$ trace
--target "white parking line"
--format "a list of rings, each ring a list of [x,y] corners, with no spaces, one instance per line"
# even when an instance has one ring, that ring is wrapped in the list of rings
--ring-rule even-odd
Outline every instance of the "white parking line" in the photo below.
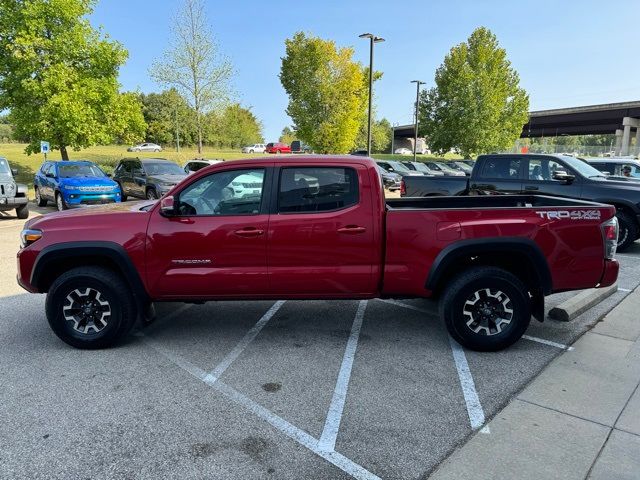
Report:
[[[485,417],[483,409],[480,403],[473,378],[471,374],[464,350],[453,338],[449,337],[451,347],[456,367],[467,409],[472,430],[482,427],[485,422]],[[489,433],[487,426],[482,433]]]
[[[619,286],[618,291],[628,293],[633,291],[632,289],[622,288],[620,288]]]
[[[357,346],[367,304],[367,300],[362,300],[359,304],[352,327],[345,351],[329,410],[319,442],[318,446],[320,450],[333,453],[341,421]]]
[[[390,299],[385,299],[377,298],[378,301],[402,307],[408,309],[431,315],[437,315],[437,313],[432,311],[401,302],[396,300]]]
[[[179,367],[217,391],[235,403],[267,422],[290,438],[353,477],[360,480],[381,480],[376,475],[341,454],[334,451],[328,452],[319,448],[319,441],[306,432],[293,425],[221,381],[211,382],[207,380],[209,376],[206,372],[180,356],[173,353],[138,331],[137,335],[149,346]]]
[[[238,358],[245,349],[255,338],[285,302],[286,301],[277,301],[262,317],[245,335],[242,339],[207,376],[205,380],[206,382],[211,384],[217,381],[231,364]]]
[[[522,335],[522,338],[525,339],[539,343],[569,351],[573,350],[574,348],[570,346],[563,344],[547,340],[540,338],[527,335]]]

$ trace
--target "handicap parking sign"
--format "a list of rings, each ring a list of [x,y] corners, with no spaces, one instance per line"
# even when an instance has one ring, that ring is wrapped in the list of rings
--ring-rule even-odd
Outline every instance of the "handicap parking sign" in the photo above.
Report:
[[[50,147],[50,146],[49,142],[43,141],[41,141],[41,153],[45,154],[49,153]]]

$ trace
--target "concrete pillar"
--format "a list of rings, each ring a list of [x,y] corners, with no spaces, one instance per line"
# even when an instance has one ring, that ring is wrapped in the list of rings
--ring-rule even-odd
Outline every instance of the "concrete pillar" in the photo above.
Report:
[[[631,128],[633,127],[638,128],[640,125],[640,120],[635,118],[627,117],[623,117],[623,126],[624,128],[621,145],[621,156],[628,156],[630,152],[631,136]]]
[[[635,153],[636,155],[640,155],[640,127],[637,127],[636,130],[636,136],[635,149]]]
[[[615,156],[619,156],[621,151],[622,140],[623,132],[621,129],[616,129],[615,134],[616,138],[615,145],[615,153],[614,151]]]

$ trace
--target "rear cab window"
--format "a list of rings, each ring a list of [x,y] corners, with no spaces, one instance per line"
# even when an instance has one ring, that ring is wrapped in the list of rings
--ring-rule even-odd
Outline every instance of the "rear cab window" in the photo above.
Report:
[[[487,158],[484,163],[481,173],[481,178],[492,179],[519,180],[520,178],[521,159],[517,158],[505,159],[506,158]]]
[[[281,169],[278,193],[278,213],[315,213],[339,210],[359,203],[359,184],[357,171],[353,168],[347,167],[286,167]]]

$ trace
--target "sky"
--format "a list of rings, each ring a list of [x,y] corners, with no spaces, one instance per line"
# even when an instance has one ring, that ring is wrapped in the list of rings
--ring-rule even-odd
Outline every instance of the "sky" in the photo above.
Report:
[[[311,1],[205,0],[208,20],[221,52],[232,60],[236,73],[232,84],[236,100],[253,111],[263,124],[265,141],[277,141],[282,129],[292,123],[286,112],[288,98],[278,79],[285,40],[299,30],[355,48],[354,60],[368,64],[368,40],[358,39],[360,33],[371,32],[386,39],[375,47],[374,69],[383,72],[383,78],[374,84],[377,117],[385,117],[393,124],[412,124],[415,95],[414,79],[426,82],[425,88],[433,87],[435,71],[451,47],[465,41],[476,27],[485,26],[493,31],[520,76],[522,86],[529,93],[531,110],[535,110],[624,101],[640,100],[640,0],[423,0],[419,1],[341,0]],[[145,93],[162,90],[150,78],[148,72],[151,63],[162,56],[170,38],[170,25],[182,0],[99,0],[89,20],[128,48],[129,58],[119,74],[123,90],[139,90]]]

